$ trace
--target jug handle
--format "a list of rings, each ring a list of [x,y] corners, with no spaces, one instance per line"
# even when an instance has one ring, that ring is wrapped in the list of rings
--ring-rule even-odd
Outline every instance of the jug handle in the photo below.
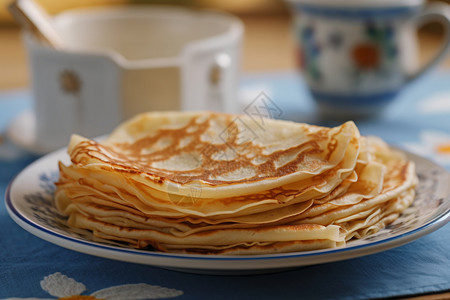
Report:
[[[410,19],[414,27],[418,27],[428,23],[438,21],[444,28],[445,34],[443,44],[440,50],[436,53],[434,57],[417,71],[407,77],[407,82],[411,82],[425,74],[432,69],[438,65],[446,56],[450,48],[450,6],[442,3],[429,4],[422,12],[421,12]]]

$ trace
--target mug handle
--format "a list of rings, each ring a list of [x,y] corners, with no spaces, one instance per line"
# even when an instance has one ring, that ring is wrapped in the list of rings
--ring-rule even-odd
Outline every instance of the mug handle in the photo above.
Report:
[[[439,63],[444,59],[448,52],[450,48],[450,6],[445,4],[435,3],[427,6],[422,12],[415,16],[411,20],[416,28],[420,26],[433,21],[437,21],[443,25],[445,33],[444,40],[443,44],[440,50],[430,61],[413,74],[407,77],[407,82],[413,81],[435,67]]]

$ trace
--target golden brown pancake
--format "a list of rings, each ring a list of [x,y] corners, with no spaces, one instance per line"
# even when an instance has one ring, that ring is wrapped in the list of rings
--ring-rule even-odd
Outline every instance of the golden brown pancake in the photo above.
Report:
[[[396,219],[414,198],[414,187],[418,183],[413,164],[400,153],[389,148],[382,140],[372,137],[361,137],[354,123],[350,122],[331,128],[268,119],[258,123],[248,116],[201,112],[161,112],[141,114],[119,126],[106,140],[99,142],[74,135],[68,147],[71,165],[60,164],[60,178],[56,184],[55,202],[58,209],[69,217],[68,224],[75,228],[88,229],[98,238],[138,248],[151,248],[161,251],[189,253],[242,255],[310,250],[341,246],[351,238],[362,238],[379,230]]]

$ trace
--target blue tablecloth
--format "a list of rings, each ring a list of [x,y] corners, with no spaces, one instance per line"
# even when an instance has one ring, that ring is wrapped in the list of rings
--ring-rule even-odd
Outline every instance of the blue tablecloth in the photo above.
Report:
[[[103,296],[114,293],[117,297],[108,299],[153,299],[152,295],[173,296],[177,299],[369,299],[445,291],[450,289],[450,223],[435,232],[403,246],[368,256],[337,262],[305,267],[279,273],[247,276],[212,276],[183,273],[150,266],[120,262],[87,255],[65,249],[42,240],[23,230],[9,218],[2,200],[0,207],[0,299],[55,299],[63,293]],[[450,74],[438,73],[423,79],[417,84],[406,89],[380,118],[356,122],[363,135],[378,135],[388,142],[428,157],[450,170],[450,153],[435,151],[441,146],[450,145]],[[250,74],[244,77],[241,88],[241,96],[249,101],[263,91],[280,109],[280,117],[297,121],[333,125],[332,122],[325,123],[316,118],[314,104],[305,90],[300,77],[294,71],[266,74]],[[4,138],[0,148],[0,195],[4,194],[8,182],[22,169],[38,157],[18,149]],[[30,107],[30,97],[27,91],[0,92],[0,133],[5,130],[10,121],[20,112]],[[130,296],[130,290],[138,291],[136,295]],[[122,291],[124,295],[120,296],[118,291]]]

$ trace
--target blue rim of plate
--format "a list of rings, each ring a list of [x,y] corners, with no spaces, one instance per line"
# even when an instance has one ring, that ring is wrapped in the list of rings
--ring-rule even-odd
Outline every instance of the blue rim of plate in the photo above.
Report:
[[[413,241],[423,236],[418,234],[429,229],[434,231],[446,225],[450,220],[450,207],[446,209],[424,224],[410,231],[404,233],[380,240],[352,246],[345,246],[336,248],[308,251],[287,253],[256,255],[237,256],[227,255],[180,254],[157,252],[155,251],[126,248],[110,245],[105,245],[98,242],[89,241],[72,237],[50,230],[44,226],[30,220],[18,211],[12,202],[11,191],[13,185],[17,178],[29,168],[41,161],[41,159],[36,160],[14,177],[8,185],[5,194],[5,201],[7,210],[13,220],[26,231],[30,231],[22,225],[30,226],[41,232],[54,237],[74,243],[99,249],[131,254],[136,255],[181,259],[185,259],[211,261],[233,261],[268,260],[310,257],[325,255],[336,254],[365,249],[372,249],[372,252],[351,257],[363,256],[397,247]],[[392,246],[388,246],[378,251],[376,247],[395,241],[399,243]],[[65,247],[41,237],[38,237],[44,240],[62,247]],[[449,195],[447,195],[446,201],[450,201]],[[332,260],[335,261],[340,260],[340,258]],[[423,235],[427,235],[426,231]]]

